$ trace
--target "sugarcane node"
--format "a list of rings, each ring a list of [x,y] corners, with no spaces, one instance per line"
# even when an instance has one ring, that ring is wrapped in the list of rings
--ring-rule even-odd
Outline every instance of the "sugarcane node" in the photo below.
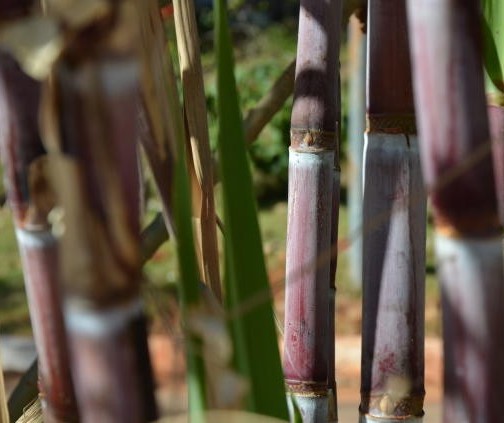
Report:
[[[369,133],[402,134],[409,134],[413,135],[417,133],[415,114],[396,115],[392,114],[368,114],[366,117],[366,132]]]
[[[493,210],[479,210],[475,212],[461,216],[454,212],[450,213],[445,213],[438,209],[435,212],[435,226],[438,233],[448,238],[479,238],[500,237],[503,233],[503,229],[497,211]]]
[[[328,386],[326,382],[322,383],[321,382],[292,380],[286,379],[285,382],[288,388],[288,391],[292,394],[310,397],[328,397]]]
[[[408,395],[400,398],[390,393],[381,393],[383,394],[367,395],[361,395],[361,404],[358,412],[378,418],[395,418],[406,419],[418,417],[422,417],[424,415],[423,406],[425,393],[414,395]]]
[[[334,151],[338,149],[338,140],[339,136],[338,131],[325,131],[318,129],[311,129],[291,128],[291,149],[298,152],[311,152]]]
[[[502,92],[490,92],[486,94],[487,100],[487,104],[490,106],[495,106],[499,107],[504,106],[504,93]]]

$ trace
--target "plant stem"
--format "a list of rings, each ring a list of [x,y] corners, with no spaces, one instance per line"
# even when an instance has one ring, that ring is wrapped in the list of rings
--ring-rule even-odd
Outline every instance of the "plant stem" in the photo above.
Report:
[[[139,66],[134,53],[136,18],[127,3],[116,4],[117,20],[104,21],[82,33],[76,33],[55,67],[51,84],[45,88],[43,113],[44,139],[53,159],[53,182],[62,211],[54,226],[61,232],[62,275],[65,288],[65,317],[73,359],[72,368],[83,422],[146,422],[157,418],[153,381],[148,352],[146,326],[140,295],[139,212],[136,143],[138,131],[136,118],[139,80]],[[122,41],[119,51],[114,41],[119,35]]]
[[[333,169],[338,162],[338,141],[339,137],[338,120],[340,113],[339,88],[339,59],[341,2],[337,0],[325,2],[301,0],[294,100],[291,122],[291,143],[289,161],[289,209],[288,213],[284,350],[284,374],[290,394],[299,407],[305,422],[328,421],[328,374],[331,348],[329,348],[330,323],[328,300],[330,293],[330,258],[318,264],[318,257],[328,253],[331,249],[331,230],[334,212],[333,199],[335,195]]]
[[[364,228],[373,228],[363,237],[363,308],[361,396],[360,410],[363,421],[417,421],[423,415],[424,383],[424,342],[426,205],[416,133],[409,53],[405,0],[392,3],[386,0],[370,0],[368,10],[368,33],[367,114],[368,126],[366,136],[364,167]]]
[[[9,203],[14,215],[18,245],[20,251],[32,325],[38,354],[40,358],[39,373],[39,386],[43,408],[44,419],[48,422],[71,422],[79,419],[70,370],[70,362],[61,306],[60,279],[57,271],[59,259],[57,241],[52,235],[48,217],[48,213],[54,205],[54,199],[47,180],[47,158],[41,142],[36,124],[40,90],[40,85],[24,74],[13,59],[0,52],[0,115],[3,121],[0,125],[0,135],[2,156],[9,193]]]
[[[281,108],[293,92],[296,61],[293,60],[283,72],[264,96],[253,108],[249,110],[244,120],[245,141],[249,144],[256,140],[259,134]]]
[[[485,422],[500,421],[502,416],[500,393],[504,391],[504,341],[498,334],[504,317],[504,310],[500,304],[504,289],[501,229],[498,215],[483,79],[479,6],[478,2],[468,0],[450,1],[408,0],[408,10],[415,88],[420,131],[422,135],[422,161],[424,178],[431,195],[435,215],[436,235],[436,251],[442,295],[444,351],[444,383],[443,422]]]

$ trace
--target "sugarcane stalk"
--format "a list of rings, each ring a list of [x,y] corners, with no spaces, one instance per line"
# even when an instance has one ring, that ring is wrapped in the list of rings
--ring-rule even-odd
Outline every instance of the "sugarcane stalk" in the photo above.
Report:
[[[365,119],[366,65],[366,38],[362,31],[361,24],[357,17],[351,16],[348,28],[349,48],[349,99],[348,122],[348,139],[349,143],[348,154],[348,200],[349,232],[351,240],[349,251],[350,275],[355,288],[361,289],[362,285],[362,229],[363,225],[362,216],[363,211],[362,204],[363,193],[362,176],[364,145]]]
[[[335,359],[329,356],[330,347],[329,328],[330,262],[332,216],[336,213],[333,207],[334,163],[338,163],[338,118],[340,114],[339,87],[339,24],[341,17],[341,2],[336,0],[325,2],[306,0],[301,1],[293,110],[291,120],[291,144],[289,156],[289,206],[287,235],[285,321],[284,342],[284,373],[289,393],[299,408],[305,422],[328,421],[328,377],[329,361]],[[318,257],[325,254],[327,259],[318,264]]]
[[[424,178],[431,197],[435,216],[436,236],[436,251],[442,299],[444,351],[444,385],[443,422],[496,422],[502,419],[500,394],[504,389],[504,340],[500,335],[504,312],[501,302],[504,292],[504,284],[501,233],[495,188],[483,77],[479,6],[479,2],[470,0],[453,1],[408,0],[408,13],[416,100],[422,144],[422,162]]]
[[[487,107],[493,144],[492,143],[495,178],[495,182],[497,193],[501,223],[504,224],[504,78],[503,74],[504,44],[504,38],[501,29],[502,22],[504,18],[504,5],[502,2],[493,0],[482,0],[483,18],[485,82],[487,99]]]
[[[47,158],[39,136],[37,124],[37,114],[39,105],[40,87],[38,83],[23,73],[16,62],[4,52],[0,54],[0,140],[10,207],[13,213],[18,244],[21,256],[32,325],[37,351],[40,358],[39,375],[40,398],[42,402],[44,418],[47,422],[70,422],[78,420],[77,406],[74,395],[66,337],[61,306],[60,280],[57,270],[59,260],[57,242],[52,234],[48,216],[54,204],[54,196],[49,187],[47,171]]]
[[[367,128],[365,139],[363,228],[371,228],[363,237],[363,308],[361,397],[360,412],[362,421],[418,421],[423,414],[424,384],[424,342],[426,199],[423,185],[415,123],[414,106],[411,78],[405,1],[370,0],[368,10]]]
[[[136,142],[139,131],[136,118],[139,86],[139,65],[134,51],[138,41],[137,18],[129,2],[111,3],[110,12],[87,25],[84,31],[75,31],[53,70],[50,82],[45,86],[42,117],[44,141],[50,152],[52,163],[52,179],[58,199],[59,209],[54,214],[54,225],[61,238],[61,270],[65,291],[65,317],[72,354],[72,367],[82,422],[147,422],[157,418],[153,381],[147,345],[146,323],[140,294],[139,211]]]

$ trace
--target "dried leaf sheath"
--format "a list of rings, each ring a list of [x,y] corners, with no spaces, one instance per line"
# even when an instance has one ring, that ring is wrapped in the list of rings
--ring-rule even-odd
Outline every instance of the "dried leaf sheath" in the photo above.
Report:
[[[44,417],[47,422],[66,421],[76,421],[78,415],[70,372],[70,365],[61,307],[60,280],[57,270],[59,260],[56,241],[52,234],[48,218],[48,213],[54,205],[54,197],[48,186],[47,173],[47,158],[38,133],[37,122],[37,113],[39,102],[39,85],[23,73],[13,59],[0,52],[0,143],[10,206],[13,211],[19,248],[21,255],[32,324],[38,354],[40,358],[39,375],[39,387],[44,408]]]
[[[367,128],[364,160],[363,237],[363,326],[361,392],[360,410],[364,421],[379,419],[390,421],[415,421],[423,415],[424,376],[425,239],[426,201],[420,165],[420,156],[417,142],[410,65],[405,1],[371,0],[368,9],[368,21]]]
[[[192,0],[175,0],[174,4],[175,18],[182,84],[184,93],[184,105],[185,117],[191,152],[189,161],[197,179],[198,188],[200,192],[198,204],[193,200],[193,206],[198,227],[196,229],[199,236],[203,268],[202,276],[205,282],[210,286],[216,297],[220,299],[221,293],[216,227],[216,220],[213,189],[213,165],[210,146],[207,119],[206,100],[203,82],[203,75],[200,57],[200,46],[194,6]]]
[[[139,0],[134,2],[140,25],[140,39],[142,46],[140,50],[140,57],[142,65],[141,74],[141,99],[138,103],[138,107],[140,126],[140,141],[145,152],[162,202],[164,220],[171,237],[175,237],[175,231],[173,219],[173,184],[168,181],[173,181],[174,169],[174,161],[177,156],[176,139],[174,118],[170,113],[171,107],[167,94],[171,83],[175,83],[172,65],[167,62],[169,57],[166,50],[167,46],[157,0],[151,0],[145,1]]]
[[[501,302],[504,292],[504,284],[501,233],[498,215],[483,81],[479,10],[478,2],[466,0],[453,1],[408,0],[408,15],[419,126],[422,139],[422,162],[424,178],[433,200],[436,228],[436,253],[442,292],[444,348],[444,382],[443,421],[448,422],[500,421],[502,417],[500,393],[504,391],[504,341],[500,334],[504,313]]]
[[[53,158],[53,180],[60,205],[60,214],[55,219],[55,226],[61,233],[62,271],[65,287],[65,314],[73,355],[73,371],[83,422],[137,422],[154,420],[157,414],[153,394],[153,384],[147,347],[145,323],[139,293],[140,281],[138,176],[137,171],[136,142],[138,131],[136,116],[139,85],[139,66],[133,53],[136,22],[132,8],[127,3],[116,10],[119,20],[114,28],[106,18],[83,34],[77,34],[56,66],[51,83],[45,93],[44,112],[44,136]]]
[[[328,420],[328,375],[330,352],[329,343],[335,342],[328,337],[329,325],[329,309],[331,230],[333,210],[333,165],[338,162],[337,152],[339,104],[338,74],[339,64],[339,22],[341,18],[341,2],[336,0],[324,2],[306,0],[301,2],[294,100],[291,122],[291,144],[289,162],[289,208],[287,236],[287,268],[285,320],[284,372],[289,391],[300,407],[305,421]]]

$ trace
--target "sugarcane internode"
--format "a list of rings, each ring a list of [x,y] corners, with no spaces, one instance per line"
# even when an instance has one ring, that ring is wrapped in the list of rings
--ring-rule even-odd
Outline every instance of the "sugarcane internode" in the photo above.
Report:
[[[339,204],[339,156],[338,151],[340,111],[339,60],[340,28],[342,1],[336,0],[321,2],[314,0],[302,0],[300,11],[293,108],[291,120],[291,144],[289,152],[289,192],[286,267],[284,374],[292,400],[296,402],[305,422],[337,421],[334,373],[334,280],[336,257],[332,252],[332,244],[337,238],[337,211]]]
[[[424,178],[431,195],[435,215],[437,268],[441,285],[442,312],[444,347],[444,379],[443,422],[496,422],[502,420],[500,396],[504,389],[504,343],[500,335],[504,313],[501,302],[504,294],[504,283],[501,229],[498,212],[484,84],[482,61],[479,2],[466,0],[454,2],[449,0],[433,2],[429,0],[408,0],[408,13],[415,80],[415,89],[420,131],[422,135],[422,161]]]
[[[405,1],[370,0],[368,7],[368,59],[367,126],[364,158],[363,253],[363,302],[361,394],[360,413],[363,422],[383,421],[388,422],[400,421],[417,422],[423,417],[424,383],[424,312],[426,199],[422,179],[411,78]]]

